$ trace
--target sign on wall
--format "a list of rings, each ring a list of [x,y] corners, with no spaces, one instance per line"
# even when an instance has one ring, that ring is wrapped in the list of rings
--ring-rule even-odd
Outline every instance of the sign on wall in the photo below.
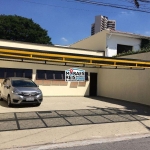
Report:
[[[71,68],[67,70],[65,70],[65,81],[69,81],[73,82],[77,81],[84,82],[85,80],[85,70],[80,69],[76,68]]]

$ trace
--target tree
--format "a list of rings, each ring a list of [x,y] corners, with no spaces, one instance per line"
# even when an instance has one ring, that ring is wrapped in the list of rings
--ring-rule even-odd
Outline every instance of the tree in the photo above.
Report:
[[[18,41],[28,42],[35,43],[44,44],[48,44],[52,45],[51,39],[48,35],[46,30],[41,28],[39,24],[34,23],[32,19],[30,19],[23,17],[15,15],[14,16],[10,15],[6,16],[7,15],[0,15],[0,39],[4,39]]]

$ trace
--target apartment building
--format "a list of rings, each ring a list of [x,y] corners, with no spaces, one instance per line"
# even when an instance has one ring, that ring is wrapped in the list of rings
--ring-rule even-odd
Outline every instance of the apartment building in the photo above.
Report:
[[[91,26],[91,35],[95,35],[93,34],[100,32],[109,28],[109,29],[114,30],[116,29],[116,21],[114,20],[108,20],[108,17],[100,15],[99,16],[95,16],[95,24],[94,22]]]

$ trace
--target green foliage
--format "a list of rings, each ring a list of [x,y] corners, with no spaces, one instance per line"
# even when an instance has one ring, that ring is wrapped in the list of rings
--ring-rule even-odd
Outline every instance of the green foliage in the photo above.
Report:
[[[141,53],[148,52],[150,52],[150,40],[146,39],[142,39],[141,44],[141,49],[137,51],[133,51],[131,50],[127,52],[125,52],[118,54],[115,56],[112,57],[116,57],[129,55]]]
[[[34,23],[32,19],[30,19],[15,15],[16,16],[8,15],[9,16],[4,15],[0,15],[0,39],[12,40],[17,41],[29,42],[34,43],[44,44],[48,44],[52,45],[51,39],[48,35],[46,30],[41,28],[39,24]]]
[[[134,51],[130,51],[118,54],[115,56],[112,57],[116,57],[129,55],[141,53],[150,52],[150,45],[147,45],[147,46],[141,49],[142,50]]]
[[[141,49],[147,47],[149,44],[150,46],[150,40],[146,39],[142,39],[141,42]]]

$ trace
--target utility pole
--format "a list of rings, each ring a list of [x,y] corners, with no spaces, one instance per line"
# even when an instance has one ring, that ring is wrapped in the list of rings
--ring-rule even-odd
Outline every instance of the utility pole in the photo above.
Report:
[[[138,0],[134,0],[135,5],[138,9],[139,8],[139,4]]]

